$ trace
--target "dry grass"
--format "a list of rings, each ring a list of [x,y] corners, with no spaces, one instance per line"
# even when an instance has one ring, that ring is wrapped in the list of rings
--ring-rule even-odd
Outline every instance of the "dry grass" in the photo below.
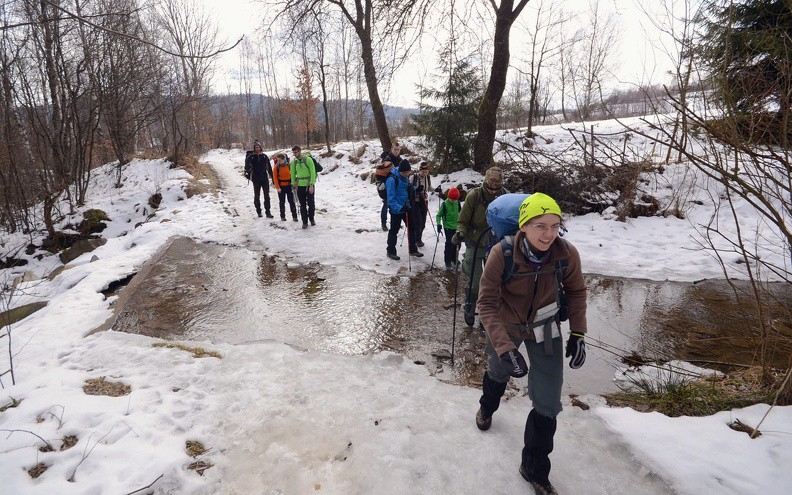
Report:
[[[199,456],[203,454],[207,451],[206,447],[199,441],[187,440],[186,443],[186,451],[189,456],[193,458],[197,458]]]
[[[772,403],[775,393],[775,389],[761,384],[759,377],[761,371],[757,368],[749,368],[726,375],[709,377],[683,384],[670,384],[662,391],[652,391],[626,392],[614,394],[608,394],[604,396],[609,406],[629,407],[642,412],[656,411],[671,417],[688,416],[708,416],[720,411],[746,407],[758,403]]]
[[[47,470],[49,466],[41,462],[36,465],[27,471],[31,478],[37,478]]]
[[[70,449],[78,442],[78,437],[73,435],[69,435],[71,436],[66,436],[62,439],[62,443],[60,449],[58,450],[63,451]]]
[[[13,408],[17,408],[22,401],[22,399],[18,400],[12,397],[11,402],[2,406],[0,406],[0,414],[8,409]]]
[[[188,465],[188,469],[196,471],[200,475],[202,476],[204,471],[214,466],[213,464],[203,461],[197,461]]]
[[[102,376],[98,378],[86,380],[82,390],[88,395],[98,395],[116,397],[131,394],[131,387],[121,382],[114,382],[106,381],[106,377]]]
[[[208,357],[214,357],[222,360],[222,355],[215,351],[208,351],[202,348],[198,347],[190,347],[182,344],[167,342],[152,343],[152,347],[162,347],[166,348],[179,349],[188,352],[192,353],[193,357],[197,358]]]

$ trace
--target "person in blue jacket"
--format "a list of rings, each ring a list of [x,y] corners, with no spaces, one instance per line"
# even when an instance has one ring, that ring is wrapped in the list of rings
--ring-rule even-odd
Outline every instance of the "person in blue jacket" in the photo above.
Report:
[[[422,253],[418,251],[414,234],[415,226],[414,219],[410,218],[410,186],[408,178],[412,171],[409,163],[406,159],[401,161],[397,169],[392,169],[386,181],[387,202],[391,220],[387,241],[387,257],[397,261],[401,258],[396,254],[396,247],[399,230],[403,221],[407,222],[409,250],[410,256],[423,257]]]

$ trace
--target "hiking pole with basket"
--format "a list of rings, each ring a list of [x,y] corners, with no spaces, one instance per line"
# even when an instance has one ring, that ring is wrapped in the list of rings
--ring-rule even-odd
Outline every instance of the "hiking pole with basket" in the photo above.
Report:
[[[473,253],[473,257],[471,261],[471,271],[469,278],[468,288],[465,297],[464,312],[465,318],[469,313],[473,315],[470,322],[466,319],[465,323],[472,328],[475,322],[475,308],[471,308],[472,303],[471,300],[472,287],[475,274],[477,254],[480,244],[480,242],[485,236],[491,232],[491,228],[488,226],[480,235],[476,242]]]
[[[430,268],[430,271],[433,270],[434,260],[435,262],[436,253],[439,242],[440,232],[438,232],[440,231],[436,232],[436,244],[434,249],[433,256]]]
[[[454,302],[452,324],[452,340],[451,361],[452,367],[454,364],[455,338],[456,318],[458,302],[458,283],[459,263],[456,263],[454,279]],[[457,244],[455,252],[456,254],[456,259],[458,259],[459,250],[461,245]]]

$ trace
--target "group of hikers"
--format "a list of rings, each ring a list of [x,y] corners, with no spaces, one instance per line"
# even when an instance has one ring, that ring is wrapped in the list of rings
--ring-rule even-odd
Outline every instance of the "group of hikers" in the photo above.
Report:
[[[386,255],[397,261],[396,242],[402,223],[406,225],[410,256],[421,257],[422,238],[429,210],[428,195],[433,190],[446,199],[440,204],[436,218],[437,235],[445,236],[444,262],[447,268],[456,268],[460,247],[465,246],[462,268],[469,280],[469,288],[465,290],[464,320],[472,328],[477,313],[485,334],[487,361],[475,423],[481,431],[489,430],[511,377],[527,377],[527,390],[533,407],[527,416],[519,473],[541,495],[558,494],[549,478],[558,414],[562,411],[563,358],[568,356],[570,369],[580,368],[586,360],[586,286],[578,250],[565,238],[562,211],[554,198],[539,192],[524,196],[514,214],[514,232],[499,237],[488,222],[487,207],[509,192],[504,187],[502,170],[494,166],[486,170],[482,185],[467,192],[463,203],[460,188],[453,187],[443,194],[442,188],[432,189],[428,163],[422,161],[414,174],[409,160],[401,158],[401,146],[395,141],[391,149],[382,153],[375,177],[382,203],[381,214],[382,231],[388,231]],[[316,173],[312,159],[303,155],[297,145],[287,173],[278,170],[289,162],[283,153],[274,155],[275,166],[269,173],[279,192],[281,220],[285,220],[284,197],[289,199],[293,220],[297,220],[291,186],[296,186],[304,228],[314,223],[314,187]],[[261,171],[261,164],[268,166],[269,162],[257,142],[244,167],[256,187],[254,204],[261,217],[258,188],[265,190],[265,212],[270,219],[267,177]],[[562,321],[569,321],[570,333],[564,349],[560,327]],[[526,351],[528,362],[519,349],[522,345]]]
[[[527,416],[519,474],[541,495],[557,493],[549,478],[557,415],[562,411],[563,356],[570,357],[569,368],[576,369],[585,363],[586,303],[586,285],[578,252],[572,244],[563,238],[562,210],[552,197],[539,192],[528,195],[520,204],[515,216],[516,232],[498,239],[487,218],[488,206],[508,192],[503,186],[503,175],[500,168],[493,166],[486,170],[483,185],[467,192],[462,205],[460,189],[454,186],[448,190],[436,216],[437,235],[445,234],[444,260],[447,268],[456,267],[459,247],[465,245],[462,269],[471,282],[465,292],[464,320],[472,328],[477,310],[486,338],[487,369],[483,376],[482,393],[475,419],[477,427],[483,431],[489,430],[510,378],[528,376],[528,394],[533,407]],[[428,212],[428,193],[432,191],[428,164],[422,162],[414,175],[409,161],[400,157],[401,146],[395,141],[390,151],[382,152],[382,162],[376,170],[383,204],[381,211],[382,229],[388,231],[386,255],[397,261],[396,242],[401,223],[406,224],[410,256],[421,257],[422,237]],[[564,353],[560,323],[568,320],[571,328]],[[518,349],[522,344],[526,348],[528,363]],[[436,191],[442,200],[443,191],[439,185]],[[390,229],[385,223],[390,212]]]
[[[298,200],[303,229],[315,224],[315,185],[317,174],[315,162],[309,154],[303,154],[301,147],[295,145],[292,149],[293,157],[290,162],[285,152],[276,153],[272,156],[272,160],[263,152],[261,144],[256,140],[253,145],[252,151],[247,153],[244,169],[244,175],[253,183],[254,199],[254,204],[258,218],[262,216],[261,197],[262,193],[264,197],[264,212],[267,218],[272,218],[269,185],[271,180],[278,194],[280,217],[281,221],[286,221],[285,205],[288,200],[292,221],[298,221],[295,200],[295,191]]]

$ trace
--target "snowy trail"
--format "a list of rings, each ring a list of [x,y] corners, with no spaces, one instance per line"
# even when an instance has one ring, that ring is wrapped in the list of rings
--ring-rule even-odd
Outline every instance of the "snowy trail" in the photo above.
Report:
[[[239,350],[223,359],[216,374],[220,382],[212,390],[245,390],[250,395],[221,398],[214,402],[231,405],[211,415],[223,418],[218,441],[227,448],[221,483],[224,493],[246,494],[268,487],[263,493],[308,493],[320,487],[324,493],[489,493],[525,492],[527,485],[517,473],[525,418],[531,406],[527,397],[516,397],[502,405],[489,432],[482,433],[475,427],[474,418],[480,393],[476,390],[447,384],[425,374],[424,369],[390,353],[353,358],[330,355],[318,355],[272,344],[266,361],[256,357],[258,345]],[[227,200],[236,205],[241,217],[236,219],[252,246],[299,262],[344,263],[393,274],[398,264],[378,255],[384,254],[385,233],[376,229],[380,202],[373,191],[352,182],[359,179],[339,170],[322,175],[317,183],[317,226],[302,230],[300,222],[278,220],[277,197],[271,190],[273,220],[256,218],[252,202],[252,190],[243,183],[240,152],[215,152],[205,157],[225,183]],[[566,410],[559,418],[553,478],[561,493],[609,494],[634,492],[637,485],[648,495],[672,493],[670,487],[634,459],[625,445],[619,442],[596,415],[571,406],[566,397]],[[342,253],[325,247],[337,244],[339,235],[352,239]],[[413,260],[413,268],[425,266],[424,260]],[[335,193],[325,199],[321,193],[329,189]]]

